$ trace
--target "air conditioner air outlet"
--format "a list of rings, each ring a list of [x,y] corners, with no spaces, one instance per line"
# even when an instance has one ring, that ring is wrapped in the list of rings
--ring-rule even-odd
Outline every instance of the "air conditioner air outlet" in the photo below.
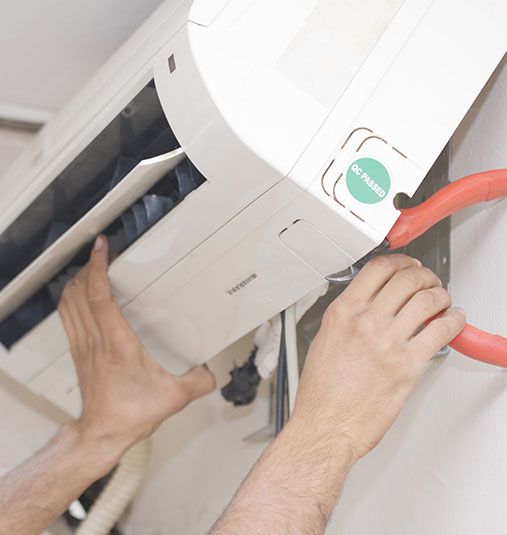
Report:
[[[76,224],[59,237],[30,265],[0,292],[0,342],[8,349],[56,309],[66,283],[73,278],[88,260],[92,241],[96,234],[101,232],[108,237],[112,256],[118,256],[167,215],[193,191],[207,181],[185,155],[180,148],[166,155],[142,162],[129,173],[125,179]],[[160,174],[163,175],[151,185]],[[57,233],[58,229],[50,231]]]

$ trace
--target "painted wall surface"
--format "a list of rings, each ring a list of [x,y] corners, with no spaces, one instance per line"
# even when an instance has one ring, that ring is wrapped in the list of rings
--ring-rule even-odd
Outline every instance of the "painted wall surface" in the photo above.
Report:
[[[0,71],[2,78],[0,89],[0,109],[10,104],[52,112],[56,111],[76,93],[118,48],[162,2],[162,0],[88,0],[81,2],[69,2],[65,0],[26,0],[22,2],[1,1],[2,15],[0,22]]]
[[[23,461],[45,444],[58,428],[60,424],[68,419],[66,415],[37,396],[32,394],[4,375],[0,373],[0,475]]]

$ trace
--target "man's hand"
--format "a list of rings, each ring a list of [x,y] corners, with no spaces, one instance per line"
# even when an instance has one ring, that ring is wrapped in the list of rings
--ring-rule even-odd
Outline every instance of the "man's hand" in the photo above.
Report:
[[[78,424],[78,430],[84,440],[99,444],[106,442],[109,448],[120,455],[133,444],[151,435],[165,419],[181,410],[190,402],[211,392],[215,387],[214,377],[206,367],[195,368],[182,377],[173,377],[151,359],[130,327],[113,297],[107,275],[108,261],[108,247],[106,239],[102,236],[97,239],[88,264],[75,279],[67,284],[60,303],[59,310],[69,341],[79,380],[83,402],[83,412]]]
[[[299,388],[294,414],[286,427],[268,448],[241,487],[223,516],[212,529],[212,535],[233,535],[252,533],[323,534],[346,477],[353,464],[376,445],[395,420],[425,367],[434,354],[459,334],[465,323],[464,313],[457,309],[450,309],[451,299],[436,276],[415,260],[403,255],[376,258],[364,267],[356,279],[326,311],[319,331],[308,353]]]
[[[195,368],[182,377],[175,377],[166,372],[151,359],[126,321],[112,295],[107,274],[108,262],[108,245],[104,237],[98,237],[89,264],[65,288],[59,309],[68,337],[79,380],[83,402],[82,417],[65,425],[45,447],[22,465],[0,479],[0,535],[16,533],[27,535],[38,535],[56,519],[90,485],[111,470],[130,446],[147,437],[168,417],[184,408],[189,402],[212,391],[215,386],[215,379],[206,367]]]
[[[451,297],[434,273],[421,266],[420,262],[404,255],[395,254],[375,258],[364,267],[357,277],[326,311],[320,330],[311,347],[305,365],[296,402],[294,418],[301,418],[324,433],[338,437],[347,437],[356,459],[367,453],[378,443],[397,417],[421,374],[432,357],[459,334],[465,325],[465,313],[459,309],[450,309]]]

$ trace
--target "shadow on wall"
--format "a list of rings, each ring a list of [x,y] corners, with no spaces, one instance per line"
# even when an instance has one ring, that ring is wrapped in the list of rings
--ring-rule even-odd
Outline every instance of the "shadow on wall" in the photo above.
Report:
[[[39,415],[47,417],[54,421],[56,424],[61,425],[70,419],[70,416],[43,398],[38,396],[30,391],[22,385],[9,377],[0,371],[0,391],[2,391],[24,405],[28,409]]]
[[[269,416],[269,402],[270,394],[269,381],[261,383],[256,401],[250,405],[242,407],[235,407],[221,397],[220,388],[230,380],[229,372],[233,369],[235,364],[240,364],[247,358],[253,345],[251,333],[215,357],[209,364],[211,371],[215,374],[217,381],[217,389],[213,394],[192,404],[181,413],[173,417],[157,432],[156,443],[165,445],[164,449],[155,452],[154,466],[177,456],[183,451],[190,442],[199,440],[199,438],[213,427],[232,426],[244,420],[254,412],[258,403],[266,406],[266,416],[265,425],[267,425]],[[241,441],[245,436],[237,436],[237,440]],[[251,428],[251,433],[258,430]]]
[[[2,177],[16,160],[21,153],[27,146],[33,137],[33,133],[29,133],[17,130],[13,130],[5,128],[0,128],[0,182]]]

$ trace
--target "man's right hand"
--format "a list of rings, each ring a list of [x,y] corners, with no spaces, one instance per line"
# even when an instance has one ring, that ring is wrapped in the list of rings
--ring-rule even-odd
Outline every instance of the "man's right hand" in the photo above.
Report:
[[[434,273],[421,266],[420,262],[404,255],[394,254],[389,256],[377,257],[367,264],[346,290],[330,305],[323,318],[321,328],[309,351],[299,387],[293,419],[305,421],[314,431],[349,443],[355,459],[359,459],[376,446],[397,417],[421,374],[432,357],[459,334],[465,325],[465,314],[461,309],[451,308],[451,297]]]
[[[308,353],[297,396],[294,414],[282,432],[266,450],[243,484],[224,514],[212,528],[213,535],[229,535],[241,533],[323,533],[348,473],[355,462],[374,447],[393,423],[428,362],[437,351],[453,339],[464,327],[465,319],[463,311],[450,308],[451,298],[436,276],[415,260],[403,255],[392,255],[388,257],[378,257],[366,265],[354,281],[326,311],[321,327]]]

